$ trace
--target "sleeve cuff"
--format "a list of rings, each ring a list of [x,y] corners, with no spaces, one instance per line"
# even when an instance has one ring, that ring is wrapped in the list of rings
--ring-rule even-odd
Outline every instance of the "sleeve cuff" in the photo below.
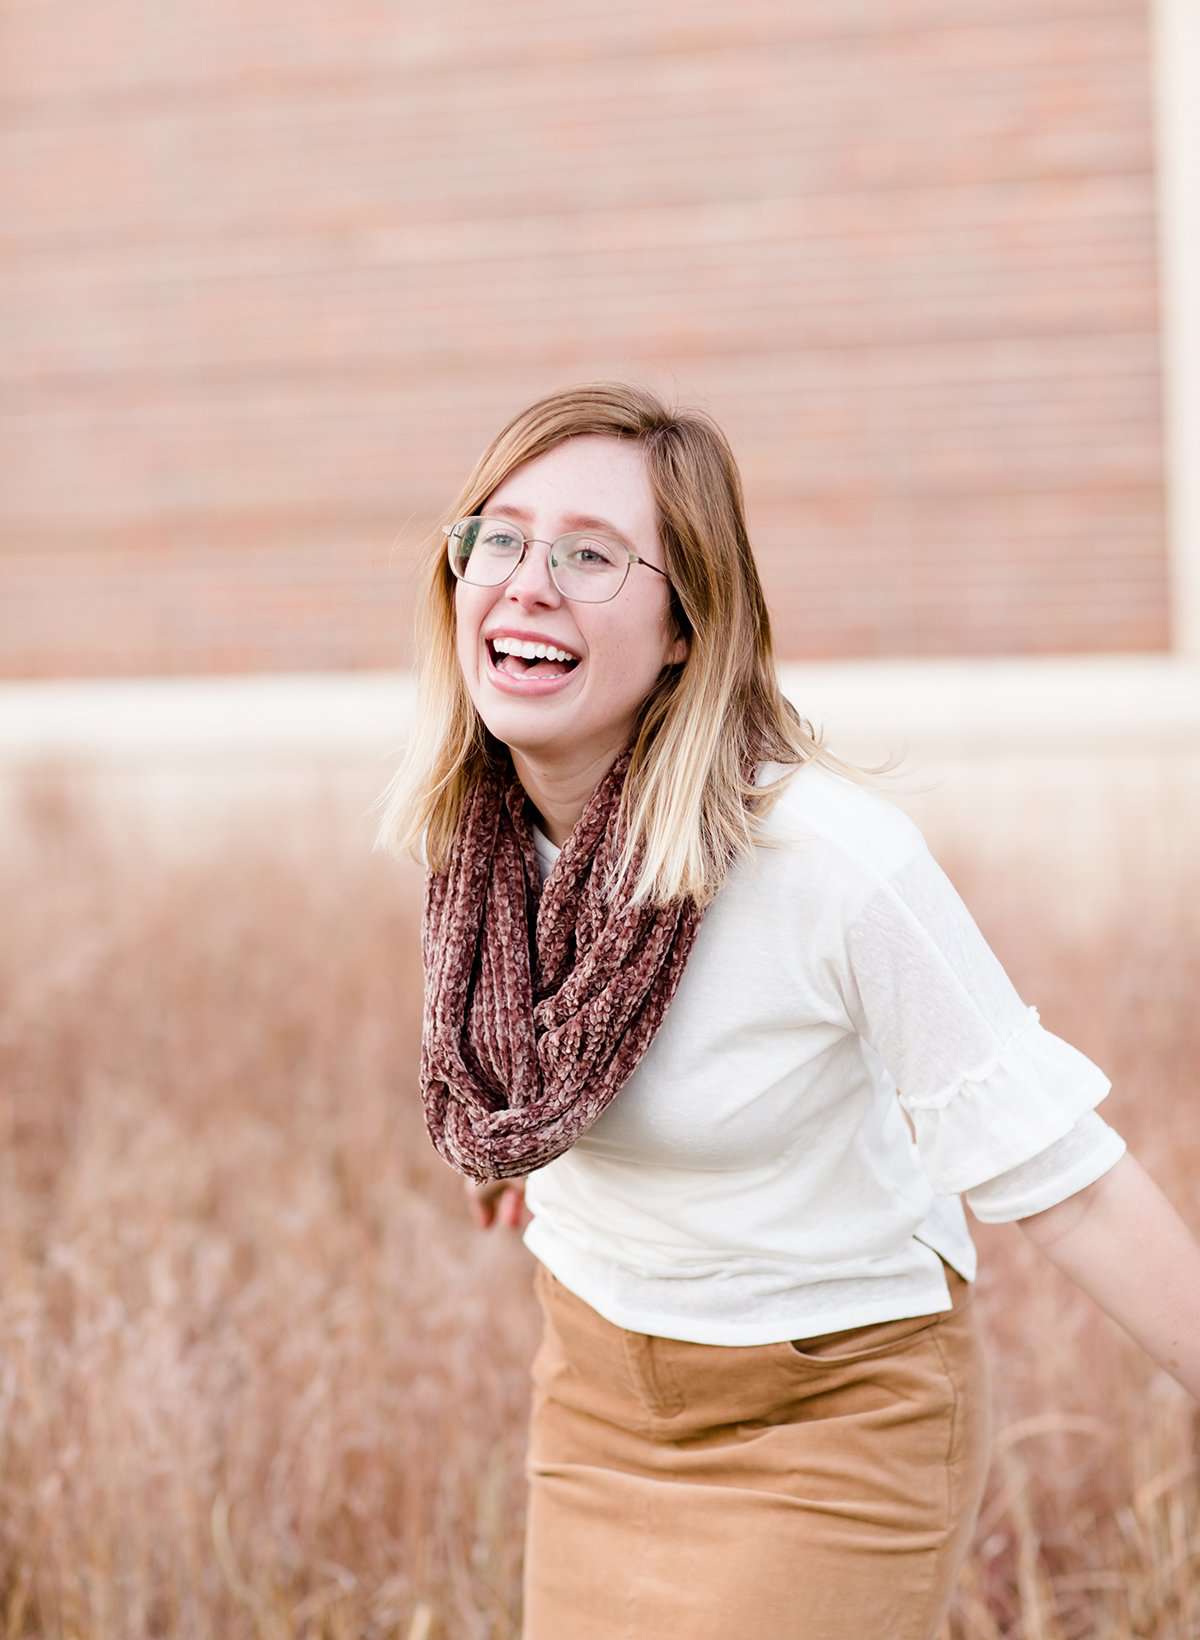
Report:
[[[1099,1179],[1126,1153],[1127,1145],[1123,1137],[1093,1111],[1085,1114],[1067,1136],[1027,1163],[967,1193],[965,1200],[976,1220],[989,1223],[1012,1222],[1054,1206]]]

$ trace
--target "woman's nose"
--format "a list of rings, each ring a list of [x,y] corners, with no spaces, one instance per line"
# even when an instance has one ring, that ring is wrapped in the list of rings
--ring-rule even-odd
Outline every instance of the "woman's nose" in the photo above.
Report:
[[[551,577],[549,565],[550,544],[529,541],[524,556],[510,577],[508,585],[510,595],[536,597],[544,601],[558,601],[561,596]]]

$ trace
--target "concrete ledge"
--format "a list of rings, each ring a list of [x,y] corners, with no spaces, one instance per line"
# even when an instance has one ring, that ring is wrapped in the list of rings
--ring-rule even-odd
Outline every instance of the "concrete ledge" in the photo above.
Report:
[[[834,751],[853,760],[880,762],[893,753],[979,757],[1018,751],[1125,755],[1134,747],[1200,751],[1200,665],[1171,657],[1118,655],[909,662],[852,662],[780,667],[784,693],[825,734]],[[0,684],[0,762],[61,758],[119,765],[195,765],[204,761],[293,762],[299,756],[331,761],[391,758],[400,747],[415,700],[414,678],[402,671],[117,680],[64,679]]]

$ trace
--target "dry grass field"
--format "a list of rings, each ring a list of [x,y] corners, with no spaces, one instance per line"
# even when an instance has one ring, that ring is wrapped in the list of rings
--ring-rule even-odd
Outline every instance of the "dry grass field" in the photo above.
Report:
[[[224,807],[146,826],[67,769],[48,766],[5,775],[0,978],[0,1637],[54,1640],[383,1640],[518,1640],[527,1372],[538,1338],[529,1259],[516,1230],[471,1224],[458,1180],[433,1153],[421,1124],[415,1079],[420,1013],[419,872],[369,853],[363,790]],[[998,1437],[985,1507],[945,1640],[1183,1640],[1200,1635],[1200,1408],[1011,1227],[970,1223],[980,1252],[979,1301],[993,1344]],[[1115,1083],[1102,1110],[1199,1232],[1200,785],[1135,747],[1075,781],[1047,763],[958,782],[926,833],[1021,989],[1047,1025],[1095,1057]]]

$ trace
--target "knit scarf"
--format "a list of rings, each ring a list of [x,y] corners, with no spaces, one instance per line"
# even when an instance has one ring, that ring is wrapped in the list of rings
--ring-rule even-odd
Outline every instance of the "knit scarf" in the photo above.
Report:
[[[527,810],[529,799],[515,773],[487,770],[465,801],[448,871],[427,873],[421,935],[425,977],[420,1080],[426,1128],[437,1151],[455,1169],[478,1182],[529,1173],[565,1152],[615,1098],[653,1039],[678,986],[704,913],[688,895],[663,908],[606,901],[602,888],[624,842],[618,807],[633,752],[628,745],[594,788],[543,885]],[[629,882],[635,879],[644,853],[639,843]]]

